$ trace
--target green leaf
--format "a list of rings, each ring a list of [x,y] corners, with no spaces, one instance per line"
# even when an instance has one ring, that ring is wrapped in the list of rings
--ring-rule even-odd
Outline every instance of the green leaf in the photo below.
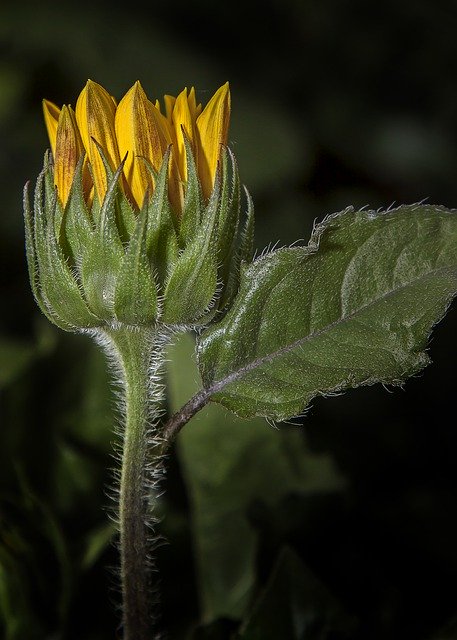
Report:
[[[55,347],[55,335],[48,324],[39,323],[35,342],[30,342],[15,340],[5,335],[0,335],[0,389],[4,388],[15,381],[18,378],[40,357],[49,353]]]
[[[308,451],[303,433],[295,428],[286,428],[279,431],[269,428],[262,419],[240,420],[215,404],[207,407],[177,437],[178,454],[192,509],[192,522],[202,615],[206,622],[222,617],[241,618],[250,601],[255,581],[255,563],[257,535],[248,519],[248,507],[258,499],[273,506],[290,492],[310,493],[342,490],[345,482],[337,472],[331,459],[325,455],[315,455]],[[189,335],[183,335],[168,353],[170,402],[173,409],[178,409],[196,390],[198,371],[193,357],[194,343]]]
[[[34,494],[23,472],[18,468],[20,494],[13,499],[0,498],[0,511],[2,515],[0,523],[0,628],[3,621],[7,640],[38,639],[46,636],[45,630],[39,630],[40,608],[50,604],[55,608],[52,624],[60,627],[67,616],[70,597],[73,588],[72,581],[70,560],[63,533],[57,520],[49,507]]]
[[[20,375],[23,371],[27,369],[34,360],[36,354],[36,350],[33,344],[28,344],[23,342],[8,340],[0,336],[0,389],[5,387]]]
[[[112,543],[117,531],[115,523],[111,522],[107,522],[90,532],[85,541],[85,547],[81,563],[81,567],[85,571],[89,570],[97,561],[108,546]]]
[[[445,627],[435,634],[431,636],[430,640],[455,640],[457,637],[457,615],[454,615],[453,619],[447,623]]]
[[[207,625],[202,625],[196,628],[192,634],[191,640],[233,640],[238,636],[234,635],[238,626],[238,621],[226,618],[222,618]]]
[[[430,360],[424,350],[432,328],[443,316],[457,290],[457,214],[444,208],[425,205],[411,205],[384,213],[348,210],[328,218],[316,228],[308,246],[282,249],[259,258],[242,272],[240,291],[231,309],[222,321],[208,329],[201,337],[199,345],[200,368],[205,387],[212,400],[220,403],[242,416],[260,415],[279,420],[301,413],[314,396],[378,382],[398,384],[427,365]]]
[[[58,411],[59,428],[56,435],[56,451],[53,457],[51,470],[54,489],[54,498],[60,512],[70,513],[78,510],[84,505],[87,513],[91,504],[98,518],[99,502],[98,492],[103,482],[102,478],[112,452],[113,432],[112,400],[109,385],[109,377],[104,354],[92,344],[79,336],[75,336],[73,350],[69,353],[72,364],[71,370],[63,377],[57,393],[64,398],[73,397],[73,402],[63,402]],[[92,502],[87,499],[90,494]]]
[[[43,637],[44,631],[40,626],[39,622],[32,610],[31,599],[27,591],[28,586],[26,573],[17,561],[13,549],[11,553],[3,543],[0,547],[0,631],[4,640],[38,640]],[[24,552],[24,543],[16,533],[13,541],[14,545],[22,547],[20,551]]]
[[[345,615],[340,605],[309,570],[291,549],[285,547],[280,555],[264,591],[254,606],[253,611],[238,640],[305,640],[329,640],[334,637],[343,638],[353,637],[345,634],[350,631],[352,625],[349,617]]]

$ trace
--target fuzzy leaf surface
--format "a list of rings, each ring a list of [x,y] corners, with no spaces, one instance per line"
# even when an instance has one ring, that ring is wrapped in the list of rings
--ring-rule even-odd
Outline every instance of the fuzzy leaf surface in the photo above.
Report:
[[[280,420],[299,414],[314,396],[378,382],[397,384],[426,366],[430,360],[424,350],[432,328],[441,319],[457,290],[457,213],[444,208],[428,205],[410,205],[383,213],[348,209],[328,218],[316,227],[308,246],[282,249],[261,257],[243,271],[239,293],[231,309],[222,321],[203,333],[199,342],[199,363],[204,386],[211,398],[244,417],[258,415]]]

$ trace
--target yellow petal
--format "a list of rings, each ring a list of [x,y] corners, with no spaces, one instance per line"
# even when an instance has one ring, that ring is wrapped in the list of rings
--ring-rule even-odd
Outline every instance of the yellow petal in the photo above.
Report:
[[[196,117],[196,111],[197,107],[195,93],[195,88],[191,86],[187,100],[188,100],[188,105],[191,116],[194,121],[195,121]]]
[[[101,156],[94,140],[101,146],[106,159],[114,171],[121,164],[115,134],[114,120],[116,107],[110,95],[101,85],[89,80],[79,97],[76,106],[76,118],[82,140],[88,156],[92,169],[96,191],[100,202],[102,202],[106,193],[107,185],[107,177]]]
[[[124,167],[124,172],[136,204],[141,208],[146,190],[153,187],[153,180],[144,158],[158,171],[167,147],[167,143],[162,131],[161,115],[156,108],[148,99],[139,81],[127,92],[118,105],[115,118],[115,130],[121,157],[127,156]]]
[[[160,128],[161,133],[166,142],[167,147],[174,142],[174,134],[172,125],[165,115],[162,114],[160,110],[160,103],[157,99],[153,106],[156,108],[155,115],[157,119],[157,123]]]
[[[192,148],[194,147],[195,133],[195,116],[192,118],[191,108],[189,108],[189,99],[187,95],[186,87],[177,97],[173,109],[172,116],[176,148],[174,150],[174,155],[177,161],[179,170],[182,180],[187,181],[186,153],[184,139],[185,135],[191,144]],[[192,99],[190,98],[191,107],[192,105]],[[195,94],[194,96],[194,104],[195,102]]]
[[[57,130],[60,112],[60,109],[52,102],[47,100],[43,100],[43,111],[45,123],[53,155],[55,158],[55,153]]]
[[[177,99],[169,94],[164,96],[165,111],[166,115],[162,115],[160,101],[156,99],[155,106],[160,117],[159,116],[158,122],[161,128],[162,134],[166,142],[167,148],[172,145],[172,152],[169,167],[169,181],[168,186],[169,198],[174,211],[178,216],[182,212],[184,197],[183,186],[178,166],[177,157],[177,145],[174,126],[172,119],[173,109]]]
[[[226,145],[230,118],[230,97],[229,82],[220,87],[216,92],[197,119],[198,143],[198,169],[204,195],[208,199],[213,188],[220,152],[221,144]]]
[[[56,133],[55,161],[54,166],[54,180],[62,206],[66,205],[69,195],[75,172],[76,167],[80,158],[84,151],[82,141],[77,127],[75,114],[71,107],[63,106],[61,110]]]
[[[165,111],[166,116],[169,120],[171,123],[173,109],[176,101],[176,97],[169,95],[165,95],[164,97]]]

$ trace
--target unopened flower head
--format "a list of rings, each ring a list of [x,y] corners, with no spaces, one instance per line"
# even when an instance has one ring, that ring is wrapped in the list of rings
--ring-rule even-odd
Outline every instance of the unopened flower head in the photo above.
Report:
[[[226,145],[230,118],[230,95],[228,82],[219,88],[203,109],[197,102],[194,88],[184,90],[176,97],[165,95],[163,108],[158,100],[151,103],[138,80],[118,103],[99,83],[89,80],[77,100],[75,110],[70,106],[58,107],[47,99],[43,103],[44,116],[54,160],[54,180],[60,202],[64,207],[67,203],[79,159],[85,154],[84,177],[87,201],[95,196],[101,204],[106,194],[108,181],[105,162],[115,171],[124,159],[122,187],[135,208],[141,208],[146,194],[151,194],[154,188],[154,173],[159,171],[167,149],[171,147],[169,186],[170,199],[177,213],[182,211],[187,175],[187,149],[192,150],[204,198],[208,199],[213,188],[222,145]]]
[[[228,82],[220,87],[204,107],[198,103],[194,89],[184,89],[176,98],[166,95],[162,106],[148,99],[140,83],[136,82],[119,103],[99,84],[89,80],[73,108],[44,101],[44,113],[52,154],[46,153],[44,168],[37,181],[33,213],[25,196],[26,242],[31,285],[40,308],[51,321],[66,330],[116,330],[120,327],[202,327],[219,318],[229,307],[237,292],[242,263],[250,260],[252,255],[253,207],[248,195],[244,224],[241,212],[241,190],[235,158],[227,146],[230,111],[230,96]]]

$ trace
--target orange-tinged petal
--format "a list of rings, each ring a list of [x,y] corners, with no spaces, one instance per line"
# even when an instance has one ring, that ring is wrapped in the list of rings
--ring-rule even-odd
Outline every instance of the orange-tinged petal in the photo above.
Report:
[[[60,202],[64,207],[67,203],[77,164],[81,156],[84,152],[83,144],[77,126],[75,114],[71,107],[63,106],[60,115],[57,128],[56,137],[54,172],[54,180]]]
[[[45,123],[50,143],[53,156],[55,156],[56,139],[60,110],[55,104],[48,100],[43,100],[42,104]]]
[[[186,87],[178,96],[174,105],[172,116],[175,138],[176,149],[174,149],[174,155],[177,161],[180,174],[182,179],[186,182],[187,178],[186,154],[185,147],[185,135],[194,149],[195,131],[195,117],[192,117],[191,109],[189,108],[189,100]],[[192,98],[190,101],[192,103]]]
[[[124,167],[124,172],[136,204],[141,208],[147,188],[153,187],[153,179],[145,161],[149,162],[157,171],[160,167],[167,147],[167,142],[163,134],[161,121],[163,117],[148,99],[139,81],[127,92],[118,105],[115,118],[115,130],[120,154],[123,158],[128,153]]]
[[[96,191],[101,203],[107,191],[107,177],[101,156],[94,140],[101,146],[106,159],[114,171],[121,164],[115,134],[115,127],[114,123],[116,107],[110,95],[101,85],[89,80],[79,97],[76,106],[76,118],[82,140],[88,156],[92,169]]]
[[[197,119],[198,142],[199,146],[198,151],[198,167],[199,175],[205,197],[209,197],[213,188],[220,152],[221,144],[226,144],[227,140],[230,117],[230,97],[229,82],[220,87],[216,92]]]
[[[177,99],[169,94],[164,96],[165,111],[166,115],[162,115],[160,101],[156,100],[155,105],[160,115],[159,122],[161,126],[163,136],[166,141],[167,146],[172,145],[173,152],[171,156],[169,170],[169,181],[168,188],[170,201],[175,212],[179,215],[182,211],[183,203],[184,199],[183,186],[179,172],[176,155],[177,146],[174,128],[172,120],[172,116],[173,108]]]

